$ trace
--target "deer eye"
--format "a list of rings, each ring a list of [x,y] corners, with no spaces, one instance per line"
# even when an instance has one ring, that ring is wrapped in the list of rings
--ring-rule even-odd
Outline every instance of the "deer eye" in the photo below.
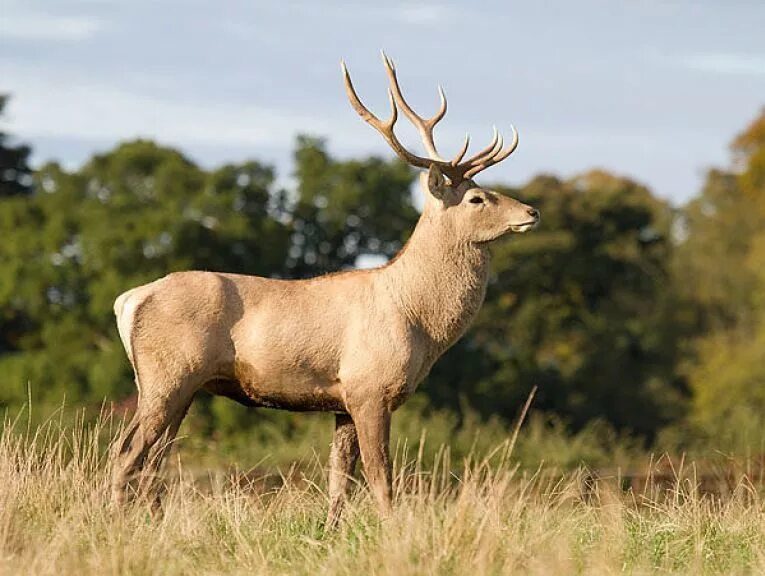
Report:
[[[485,201],[482,200],[484,199],[479,196],[474,196],[469,199],[469,201],[470,203],[475,204],[481,204]]]

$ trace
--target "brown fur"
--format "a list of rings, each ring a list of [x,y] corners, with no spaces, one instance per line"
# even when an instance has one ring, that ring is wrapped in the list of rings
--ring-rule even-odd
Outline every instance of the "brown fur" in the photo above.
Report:
[[[179,272],[122,294],[114,304],[120,335],[136,374],[139,399],[135,415],[116,446],[116,462],[112,485],[115,501],[124,501],[129,481],[148,465],[157,469],[196,392],[202,388],[252,406],[335,412],[337,421],[330,463],[330,497],[329,526],[336,524],[359,451],[368,482],[383,513],[391,507],[391,475],[388,442],[391,413],[405,401],[427,375],[436,359],[464,333],[479,309],[485,295],[489,260],[488,243],[512,231],[524,231],[538,223],[538,212],[513,199],[477,186],[470,180],[449,184],[436,164],[420,179],[427,198],[423,213],[405,249],[385,267],[295,281],[211,272]]]

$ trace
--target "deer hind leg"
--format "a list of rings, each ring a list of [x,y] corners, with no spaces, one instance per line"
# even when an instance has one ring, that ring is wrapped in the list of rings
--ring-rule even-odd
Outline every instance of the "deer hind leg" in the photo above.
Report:
[[[343,414],[337,414],[330,457],[329,484],[329,494],[330,502],[327,520],[325,525],[327,530],[334,529],[338,524],[352,480],[359,454],[358,438],[355,425],[349,415]]]
[[[147,468],[149,468],[154,472],[158,472],[170,450],[180,427],[189,409],[191,402],[189,401],[177,409],[170,417],[170,423],[160,438],[151,448],[147,458]]]
[[[114,502],[120,504],[126,501],[131,484],[137,480],[137,492],[144,492],[150,487],[152,478],[144,473],[144,469],[148,468],[147,472],[154,472],[158,470],[172,440],[175,436],[191,402],[193,391],[181,385],[177,387],[175,392],[163,397],[148,397],[144,394],[139,395],[139,403],[134,416],[116,445],[112,478],[112,497]]]

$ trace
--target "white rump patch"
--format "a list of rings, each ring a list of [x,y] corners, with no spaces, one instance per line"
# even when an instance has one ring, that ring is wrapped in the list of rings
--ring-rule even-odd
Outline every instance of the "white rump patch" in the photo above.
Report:
[[[115,302],[114,306],[114,310],[117,321],[117,325],[118,331],[129,360],[135,370],[134,357],[131,342],[131,337],[133,326],[134,315],[138,304],[139,299],[135,297],[134,290],[129,290],[118,297]]]

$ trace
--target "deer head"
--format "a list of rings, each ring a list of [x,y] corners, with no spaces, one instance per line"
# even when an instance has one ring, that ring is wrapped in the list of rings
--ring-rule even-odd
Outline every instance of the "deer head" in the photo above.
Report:
[[[383,53],[383,60],[390,84],[388,92],[392,113],[388,121],[382,121],[365,107],[354,89],[347,67],[342,63],[346,91],[351,104],[358,114],[380,133],[397,155],[411,166],[428,170],[421,175],[421,184],[426,197],[425,214],[436,220],[453,235],[454,239],[477,243],[492,241],[510,232],[524,232],[536,226],[540,219],[539,211],[503,194],[480,187],[472,178],[478,173],[510,156],[518,144],[518,133],[512,126],[512,142],[505,148],[503,139],[496,129],[489,145],[466,159],[470,141],[468,136],[454,159],[446,160],[438,153],[433,134],[434,127],[446,115],[447,103],[443,90],[439,87],[441,103],[439,109],[433,117],[426,119],[418,115],[405,100],[398,82],[395,67],[391,59]],[[419,156],[406,149],[394,133],[399,107],[419,132],[428,157]]]

